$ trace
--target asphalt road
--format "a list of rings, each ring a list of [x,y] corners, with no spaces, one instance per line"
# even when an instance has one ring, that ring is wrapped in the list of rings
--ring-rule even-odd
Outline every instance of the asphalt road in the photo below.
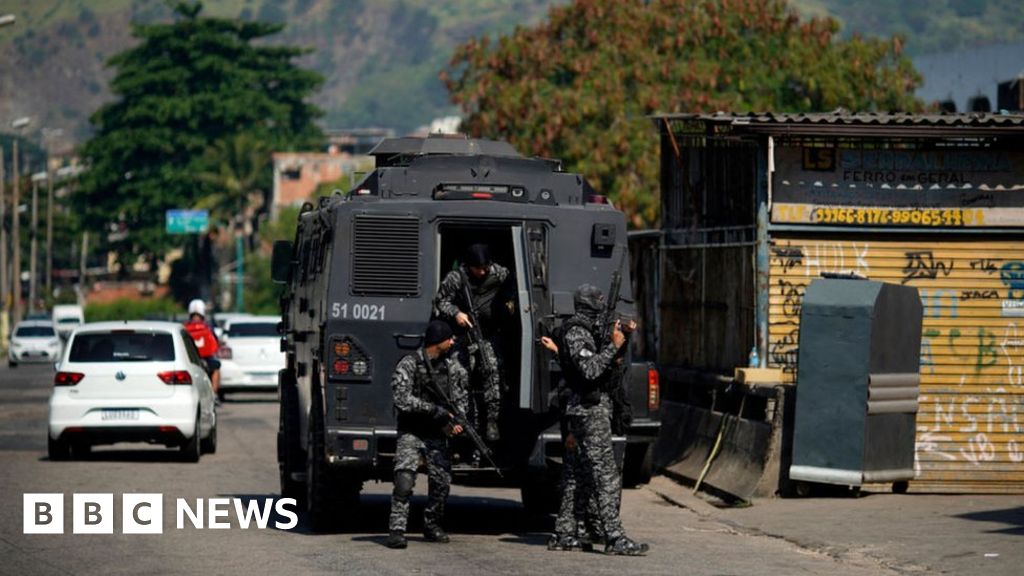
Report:
[[[300,515],[298,526],[291,530],[240,528],[232,514],[231,529],[175,528],[174,500],[225,497],[260,502],[278,497],[275,443],[277,408],[274,396],[256,394],[230,398],[220,409],[219,450],[196,464],[178,462],[174,451],[142,445],[121,445],[97,448],[85,461],[50,462],[46,456],[46,404],[53,372],[49,366],[22,366],[14,370],[0,366],[0,574],[215,574],[222,575],[293,574],[687,574],[710,575],[737,574],[906,574],[909,570],[873,556],[839,556],[762,532],[737,529],[736,525],[672,502],[649,487],[624,492],[623,521],[631,536],[650,543],[653,551],[643,558],[608,557],[598,553],[548,552],[545,546],[552,520],[525,515],[515,489],[453,487],[446,524],[453,541],[448,545],[427,543],[413,532],[408,550],[394,551],[383,547],[391,484],[367,484],[353,532],[312,535]],[[114,534],[71,534],[72,493],[113,493],[115,505]],[[136,493],[163,493],[164,533],[157,535],[121,534],[121,496]],[[61,535],[23,535],[23,497],[24,493],[64,493],[65,533]],[[413,509],[413,527],[418,527],[424,499],[422,482]]]

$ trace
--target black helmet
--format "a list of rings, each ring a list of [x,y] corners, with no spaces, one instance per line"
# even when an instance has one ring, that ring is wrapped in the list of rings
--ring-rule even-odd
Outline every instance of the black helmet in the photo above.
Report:
[[[429,324],[425,332],[424,341],[426,346],[436,345],[452,337],[453,333],[448,323],[442,320],[432,320]]]
[[[491,258],[489,248],[486,244],[478,243],[470,246],[467,251],[466,258],[466,265],[472,267],[485,267],[490,265],[492,261]]]

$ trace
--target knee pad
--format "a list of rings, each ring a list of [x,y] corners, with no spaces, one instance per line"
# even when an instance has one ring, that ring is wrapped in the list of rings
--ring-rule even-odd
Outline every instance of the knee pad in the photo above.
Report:
[[[395,473],[394,486],[396,495],[406,499],[412,494],[415,481],[414,472],[406,470],[400,470]]]

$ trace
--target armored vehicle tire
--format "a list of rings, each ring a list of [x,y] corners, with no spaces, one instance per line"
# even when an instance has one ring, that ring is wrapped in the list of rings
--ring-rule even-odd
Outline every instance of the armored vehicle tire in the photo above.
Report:
[[[311,529],[315,532],[324,532],[331,528],[336,515],[329,508],[327,473],[323,459],[324,453],[324,444],[323,435],[324,427],[321,395],[318,382],[314,382],[312,388],[313,399],[308,418],[306,464],[306,494],[305,499],[307,516]],[[317,375],[318,371],[314,369],[313,373]]]
[[[305,507],[306,487],[304,481],[294,479],[305,472],[305,454],[302,450],[299,438],[298,397],[293,371],[287,369],[279,372],[279,426],[277,438],[280,489],[282,497],[295,499],[300,507]]]
[[[649,483],[653,472],[653,443],[627,444],[624,464],[623,477],[623,486],[633,488],[643,484]]]

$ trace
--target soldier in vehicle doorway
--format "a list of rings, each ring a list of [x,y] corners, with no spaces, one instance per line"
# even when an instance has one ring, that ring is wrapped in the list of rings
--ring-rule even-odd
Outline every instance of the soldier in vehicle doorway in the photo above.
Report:
[[[433,320],[427,327],[424,338],[424,347],[415,353],[404,356],[397,364],[391,381],[398,433],[395,461],[394,483],[389,521],[389,535],[386,541],[387,547],[399,549],[408,547],[405,535],[413,486],[421,462],[425,463],[428,476],[428,502],[424,512],[424,536],[427,541],[446,543],[450,539],[441,526],[451,480],[451,455],[448,437],[463,433],[463,427],[455,421],[455,413],[465,413],[467,398],[467,372],[451,353],[454,341],[451,329],[445,321]],[[450,401],[456,405],[445,405]]]
[[[612,442],[612,408],[609,393],[611,385],[622,385],[611,381],[618,372],[620,352],[626,341],[624,331],[631,332],[637,327],[633,320],[623,327],[616,321],[609,343],[599,342],[602,327],[598,325],[605,307],[603,293],[593,285],[583,284],[574,293],[574,314],[562,327],[560,340],[557,344],[559,358],[570,394],[565,412],[568,432],[575,441],[578,461],[573,510],[577,525],[584,518],[588,499],[596,500],[598,533],[605,537],[605,554],[640,555],[647,553],[648,545],[635,542],[626,536],[618,514],[621,495],[621,478],[614,458]],[[551,549],[570,549],[574,547],[573,534],[556,534]],[[567,529],[573,525],[560,519]]]
[[[434,303],[438,316],[454,323],[467,331],[469,348],[467,369],[476,377],[476,381],[481,381],[486,411],[486,439],[491,442],[499,440],[498,416],[500,412],[503,383],[501,349],[501,333],[503,325],[514,311],[514,299],[509,295],[507,283],[510,274],[508,269],[492,261],[489,247],[484,244],[474,244],[469,247],[464,262],[456,269],[449,272],[440,284]]]

